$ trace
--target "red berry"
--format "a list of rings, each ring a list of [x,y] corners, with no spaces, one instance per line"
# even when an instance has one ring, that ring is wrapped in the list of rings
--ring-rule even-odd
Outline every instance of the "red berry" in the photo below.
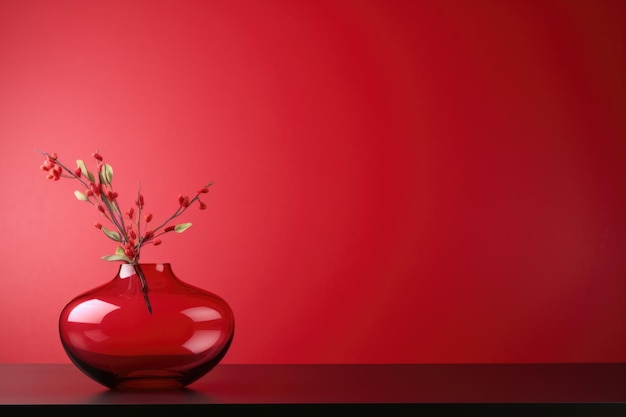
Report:
[[[178,200],[180,205],[185,208],[188,207],[189,203],[189,197],[187,196],[179,195]]]
[[[127,257],[133,259],[135,255],[135,251],[134,248],[130,247],[128,247],[124,250]]]
[[[94,194],[97,196],[99,196],[101,191],[100,186],[97,185],[91,182],[89,186],[93,193]]]

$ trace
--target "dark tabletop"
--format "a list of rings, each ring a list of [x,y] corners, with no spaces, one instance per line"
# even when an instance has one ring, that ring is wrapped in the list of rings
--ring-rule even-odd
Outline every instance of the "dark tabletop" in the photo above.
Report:
[[[129,392],[111,391],[90,379],[72,364],[0,364],[0,405],[12,410],[46,406],[89,406],[116,405],[169,406],[272,405],[305,405],[314,410],[314,405],[353,406],[368,405],[368,410],[390,410],[399,406],[414,406],[446,408],[479,406],[500,407],[558,407],[576,410],[589,410],[592,415],[603,415],[603,411],[618,410],[626,417],[626,409],[620,407],[626,403],[626,364],[596,364],[467,364],[361,365],[219,365],[205,376],[182,390],[152,392]]]

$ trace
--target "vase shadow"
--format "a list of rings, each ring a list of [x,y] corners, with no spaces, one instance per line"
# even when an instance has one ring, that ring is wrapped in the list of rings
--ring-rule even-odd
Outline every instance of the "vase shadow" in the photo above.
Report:
[[[117,404],[212,404],[216,402],[213,398],[199,391],[188,388],[180,388],[182,389],[168,390],[140,391],[130,391],[108,390],[102,392],[88,399],[86,403],[95,405],[102,404],[102,405]]]

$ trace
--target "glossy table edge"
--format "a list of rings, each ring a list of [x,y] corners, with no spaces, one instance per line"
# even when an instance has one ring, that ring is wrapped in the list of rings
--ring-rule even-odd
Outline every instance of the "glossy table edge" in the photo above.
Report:
[[[334,412],[365,410],[382,415],[390,415],[411,410],[441,414],[480,410],[481,414],[527,411],[531,415],[564,411],[570,414],[588,411],[593,415],[612,415],[615,410],[626,416],[626,363],[580,363],[576,364],[353,364],[286,365],[222,364],[183,390],[159,392],[121,392],[108,390],[88,378],[72,364],[0,364],[0,408],[3,416],[11,412],[37,411],[43,408],[89,412],[92,407],[113,406],[120,408],[164,409],[171,408],[225,410],[271,410],[274,415],[279,412],[326,414]]]

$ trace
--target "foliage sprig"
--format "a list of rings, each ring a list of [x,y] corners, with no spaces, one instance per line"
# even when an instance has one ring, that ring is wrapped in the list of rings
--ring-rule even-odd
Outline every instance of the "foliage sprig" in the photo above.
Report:
[[[178,196],[176,209],[165,221],[153,227],[149,227],[154,224],[152,213],[144,211],[145,201],[139,185],[134,206],[123,212],[119,203],[118,195],[113,186],[114,171],[111,165],[107,163],[98,151],[91,154],[96,166],[95,170],[89,170],[83,160],[76,160],[76,166],[72,168],[60,161],[57,154],[36,150],[45,157],[40,167],[47,175],[48,180],[57,181],[61,178],[73,179],[81,186],[81,190],[75,190],[74,195],[77,200],[91,204],[113,227],[105,227],[99,222],[95,222],[95,227],[101,230],[104,235],[118,244],[115,253],[101,257],[106,261],[119,261],[135,265],[139,264],[141,252],[143,247],[150,244],[156,246],[162,243],[161,236],[170,233],[184,233],[193,223],[174,223],[173,221],[184,213],[192,205],[197,204],[200,210],[206,209],[207,205],[201,198],[213,184],[212,180],[196,192],[192,197],[182,194]]]

